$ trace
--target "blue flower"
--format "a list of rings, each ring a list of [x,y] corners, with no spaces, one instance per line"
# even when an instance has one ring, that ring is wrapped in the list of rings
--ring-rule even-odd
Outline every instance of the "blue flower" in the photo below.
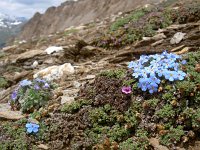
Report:
[[[12,95],[11,93],[11,98],[12,100],[16,100],[18,95],[18,93],[16,89],[15,91],[13,91]]]
[[[50,88],[50,85],[47,83],[45,83],[43,87],[46,89]]]
[[[35,84],[34,87],[35,90],[39,90],[40,89],[39,85]]]
[[[147,89],[147,87],[149,83],[149,79],[147,78],[140,78],[139,80],[138,87],[142,89],[142,91],[146,91]]]
[[[141,55],[139,61],[140,64],[143,64],[149,61],[149,57],[145,55]]]
[[[177,74],[178,81],[179,80],[183,80],[186,75],[187,74],[182,71],[178,71]]]
[[[173,69],[176,71],[178,71],[179,68],[179,64],[178,63],[174,63],[174,65]]]
[[[141,74],[140,72],[141,77],[146,78],[147,78],[148,74],[146,70],[145,69],[141,70]]]
[[[151,94],[158,91],[158,85],[155,83],[150,83],[148,86],[149,93],[151,93]]]
[[[152,84],[153,83],[160,84],[160,79],[159,79],[155,76],[150,76],[150,80]]]
[[[25,86],[29,86],[33,83],[32,82],[26,79],[24,81],[23,79],[20,83],[20,86],[25,87]]]
[[[181,64],[185,65],[186,63],[187,65],[187,61],[186,60],[182,60]]]
[[[129,63],[129,68],[132,68],[133,70],[133,74],[131,75],[135,78],[139,79],[138,86],[142,91],[147,91],[147,88],[151,94],[158,91],[158,85],[159,85],[161,81],[161,77],[163,77],[164,76],[166,80],[172,81],[179,80],[183,80],[186,75],[184,72],[179,70],[180,61],[181,57],[178,55],[171,53],[167,53],[167,51],[165,51],[161,54],[150,55],[148,56],[144,55],[140,56],[140,59],[135,62],[133,62],[133,61]],[[185,64],[186,62],[187,61],[182,61],[182,64]]]
[[[37,78],[34,80],[40,83],[46,83],[46,81],[42,79],[38,78]]]
[[[167,70],[168,69],[159,68],[161,69],[157,70],[157,72],[156,72],[159,77],[162,77],[165,73]]]
[[[177,79],[178,76],[176,71],[167,71],[165,74],[165,79],[170,80],[168,81],[173,81]]]
[[[132,74],[133,77],[138,78],[140,74],[139,72],[136,72]]]
[[[151,75],[149,76],[155,76],[155,68],[149,67],[145,67],[146,72],[149,74]]]
[[[39,130],[39,125],[34,123],[28,123],[26,124],[27,132],[30,133],[37,133]]]
[[[132,61],[128,64],[128,68],[133,68],[138,65],[134,62]]]
[[[168,54],[166,49],[165,51],[162,51],[164,52],[160,55],[164,56],[167,56]]]

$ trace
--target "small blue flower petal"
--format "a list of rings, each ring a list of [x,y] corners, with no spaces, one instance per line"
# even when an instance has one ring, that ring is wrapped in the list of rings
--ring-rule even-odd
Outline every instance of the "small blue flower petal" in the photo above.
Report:
[[[38,128],[34,127],[33,130],[34,133],[37,133],[38,132]]]
[[[32,133],[33,132],[33,128],[28,128],[27,131],[28,133]]]

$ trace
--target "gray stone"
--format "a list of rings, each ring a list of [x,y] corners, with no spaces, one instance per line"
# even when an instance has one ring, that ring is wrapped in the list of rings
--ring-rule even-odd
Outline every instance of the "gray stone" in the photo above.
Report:
[[[62,96],[61,99],[61,104],[67,104],[65,103],[69,104],[71,103],[76,99],[74,97],[64,96]]]
[[[23,118],[26,117],[22,115],[20,111],[12,111],[10,107],[7,103],[2,103],[4,104],[0,104],[0,119],[3,118],[1,119],[14,120],[18,120]]]
[[[177,44],[181,42],[184,38],[186,34],[187,33],[177,32],[170,41],[171,44]]]

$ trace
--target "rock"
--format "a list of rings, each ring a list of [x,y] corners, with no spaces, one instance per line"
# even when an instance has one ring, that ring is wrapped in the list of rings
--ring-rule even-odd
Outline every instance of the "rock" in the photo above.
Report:
[[[74,80],[73,85],[75,88],[79,88],[81,85],[82,84],[76,81],[75,82]]]
[[[83,65],[80,65],[82,66],[75,66],[76,70],[76,74],[81,74],[90,72],[92,70],[92,66],[85,67],[87,66]]]
[[[80,54],[86,56],[90,56],[95,54],[95,51],[96,53],[98,49],[96,47],[90,46],[89,45],[84,47],[83,47],[80,52]]]
[[[194,150],[199,150],[200,146],[200,141],[195,141],[195,143]]]
[[[33,118],[29,118],[28,121],[28,122],[36,124],[39,124],[39,121]]]
[[[9,100],[11,92],[14,90],[14,87],[10,87],[5,90],[1,90],[0,93],[0,103],[7,102]]]
[[[18,55],[17,58],[12,62],[22,62],[28,59],[33,58],[36,56],[43,55],[45,54],[43,50],[30,50],[32,51],[28,51],[24,53]]]
[[[178,24],[176,25],[172,25],[166,28],[166,29],[171,30],[178,30],[186,27],[188,25],[186,24]]]
[[[155,36],[151,37],[143,37],[143,40],[149,41],[153,40],[157,41],[163,39],[165,39],[167,37],[163,34],[165,33],[161,33],[157,34]]]
[[[196,72],[200,73],[200,63],[198,63],[197,65],[196,63],[195,70]]]
[[[73,96],[73,97],[77,96],[77,95],[79,91],[79,89],[66,89],[68,90],[64,90],[63,93],[64,96]]]
[[[7,73],[6,72],[3,76],[8,80],[13,82],[17,82],[24,78],[25,77],[31,74],[31,71],[24,71],[22,72],[16,72],[11,74]]]
[[[58,59],[54,57],[50,57],[52,58],[47,58],[46,61],[45,59],[43,63],[46,64],[53,64],[60,63],[62,62]]]
[[[177,150],[187,150],[184,148],[176,147]]]
[[[171,44],[177,44],[181,42],[184,38],[184,37],[186,34],[187,33],[177,32],[170,41]]]
[[[150,138],[149,141],[150,145],[152,145],[153,146],[155,150],[170,150],[165,146],[159,145],[159,140],[155,138]]]
[[[191,48],[190,47],[186,47],[180,51],[176,52],[174,53],[178,55],[179,55],[183,54],[188,53]]]
[[[182,46],[179,46],[175,48],[174,48],[171,50],[169,51],[174,52],[175,52],[183,48],[185,45],[180,45]]]
[[[33,68],[36,68],[38,65],[39,64],[38,61],[34,61],[32,65]]]
[[[150,45],[153,47],[154,47],[163,43],[164,39],[160,39],[162,40],[157,41]]]
[[[152,37],[143,37],[143,40],[140,41],[135,44],[134,47],[137,47],[135,48],[142,46],[146,46],[157,41],[167,38],[166,37],[164,33],[160,33]]]
[[[11,45],[13,46],[8,46],[3,48],[2,51],[5,52],[11,52],[17,48],[17,45]]]
[[[95,78],[97,76],[93,75],[88,75],[84,78],[81,78],[80,81],[89,80],[91,80]]]
[[[49,81],[60,79],[68,75],[74,74],[75,72],[74,67],[69,63],[65,63],[65,64],[58,66],[52,66],[44,69],[40,71],[33,75],[34,78],[38,78],[39,77],[44,78]]]
[[[188,36],[188,39],[191,40],[196,40],[200,39],[200,32],[198,31],[195,32]]]
[[[11,120],[18,120],[23,118],[26,117],[22,115],[20,111],[11,111],[11,109],[9,105],[7,104],[9,103],[4,103],[0,104],[0,118]]]
[[[37,147],[41,149],[48,150],[49,148],[47,145],[41,144],[37,146]]]
[[[51,54],[55,52],[58,52],[63,50],[63,48],[62,47],[50,46],[52,47],[48,47],[45,51],[46,53],[50,55]]]
[[[69,104],[72,103],[75,99],[75,97],[63,96],[62,96],[61,100],[61,104],[67,104],[65,103]]]

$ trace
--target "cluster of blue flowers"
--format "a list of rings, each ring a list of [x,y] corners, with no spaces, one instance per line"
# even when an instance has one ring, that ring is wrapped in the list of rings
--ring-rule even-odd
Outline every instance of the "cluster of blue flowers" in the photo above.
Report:
[[[147,91],[148,90],[150,94],[157,92],[162,79],[164,79],[170,81],[182,80],[186,77],[186,73],[180,70],[180,64],[186,64],[186,60],[181,61],[181,57],[178,55],[171,53],[167,53],[167,51],[165,51],[161,54],[149,55],[150,56],[144,55],[142,55],[139,60],[135,61],[131,61],[128,66],[128,68],[133,69],[133,73],[132,76],[137,79],[139,80],[138,87],[139,88],[143,91]]]
[[[37,133],[39,130],[39,125],[34,123],[27,123],[26,126],[27,132],[30,133]]]
[[[39,89],[46,90],[50,88],[49,82],[48,84],[47,81],[46,81],[42,79],[36,78],[38,79],[36,79],[33,81],[27,80],[27,79],[20,81],[19,86],[19,87],[14,90],[11,95],[11,99],[14,101],[15,101],[19,98],[20,94],[19,96],[19,90],[25,88],[23,89],[28,88],[34,88],[36,90],[41,90]]]

